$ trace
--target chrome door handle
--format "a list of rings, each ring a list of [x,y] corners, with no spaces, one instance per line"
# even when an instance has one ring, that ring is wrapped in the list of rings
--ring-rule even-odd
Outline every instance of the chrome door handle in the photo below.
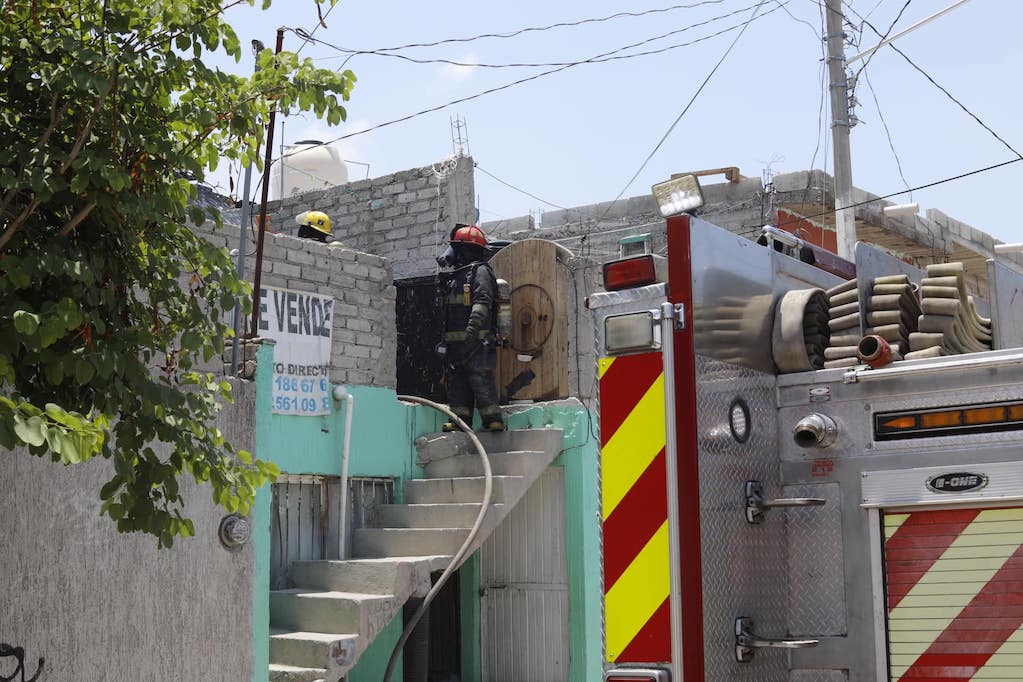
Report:
[[[752,618],[746,617],[740,617],[735,619],[735,657],[738,662],[746,662],[751,661],[757,648],[797,649],[814,647],[819,644],[819,640],[813,639],[767,639],[759,637],[752,632],[753,622]]]
[[[796,507],[819,506],[824,505],[826,500],[822,498],[783,498],[767,500],[763,499],[763,486],[760,481],[750,480],[745,483],[744,492],[746,500],[746,518],[748,523],[755,524],[762,523],[764,514],[767,510],[780,507]]]

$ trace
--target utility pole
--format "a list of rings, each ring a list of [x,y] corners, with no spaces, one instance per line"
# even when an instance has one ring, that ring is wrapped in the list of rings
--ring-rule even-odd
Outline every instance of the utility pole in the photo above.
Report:
[[[853,204],[850,135],[851,128],[844,42],[844,19],[840,0],[826,0],[826,15],[830,102],[832,138],[834,160],[835,206],[838,256],[853,261],[856,240],[856,232],[854,210],[848,207]]]

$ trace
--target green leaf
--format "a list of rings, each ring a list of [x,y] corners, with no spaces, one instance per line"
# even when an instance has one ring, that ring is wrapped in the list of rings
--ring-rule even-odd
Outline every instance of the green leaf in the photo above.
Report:
[[[78,359],[75,364],[75,381],[80,385],[85,385],[95,376],[96,370],[93,364],[88,359],[83,357]]]
[[[33,335],[39,327],[40,321],[39,316],[24,310],[16,310],[13,315],[13,320],[15,328],[20,334],[27,336]]]
[[[47,430],[45,422],[41,417],[33,416],[26,420],[19,415],[15,415],[15,422],[14,429],[15,433],[21,441],[31,446],[42,446],[46,441],[46,432]]]

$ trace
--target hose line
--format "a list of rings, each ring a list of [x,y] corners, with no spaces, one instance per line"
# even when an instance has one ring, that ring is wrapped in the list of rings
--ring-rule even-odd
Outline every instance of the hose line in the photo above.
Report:
[[[490,506],[493,486],[493,476],[489,458],[481,442],[469,426],[446,406],[417,396],[397,395],[398,400],[424,405],[442,412],[467,435],[479,454],[483,465],[485,483],[481,507],[469,534],[437,581],[432,587],[405,627],[391,654],[384,676],[384,682],[389,682],[394,669],[408,639],[435,597],[463,560],[466,553],[478,535]]]

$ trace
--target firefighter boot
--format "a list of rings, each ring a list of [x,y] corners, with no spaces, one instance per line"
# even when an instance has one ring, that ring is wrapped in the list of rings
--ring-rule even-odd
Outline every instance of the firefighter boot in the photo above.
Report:
[[[472,416],[471,412],[465,412],[462,410],[452,409],[456,416],[471,427],[472,420]],[[461,431],[461,429],[457,423],[452,420],[447,420],[442,426],[442,432],[454,432]]]

